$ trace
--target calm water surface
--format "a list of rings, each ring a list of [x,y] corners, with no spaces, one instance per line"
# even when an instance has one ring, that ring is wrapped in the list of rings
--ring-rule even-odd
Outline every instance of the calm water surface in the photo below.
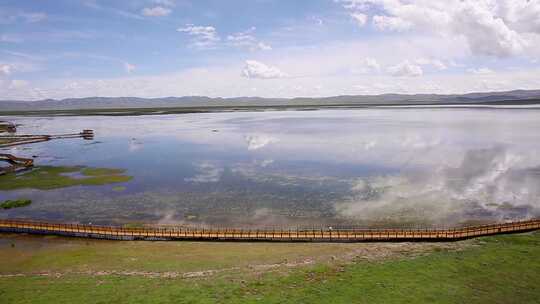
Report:
[[[96,135],[93,141],[79,139],[59,140],[0,150],[20,156],[37,156],[35,165],[122,168],[134,179],[125,183],[96,186],[77,186],[51,190],[22,189],[0,192],[0,200],[29,197],[33,202],[31,206],[0,211],[0,218],[29,218],[105,224],[148,223],[247,227],[345,226],[352,225],[375,226],[431,225],[435,226],[529,218],[540,215],[540,110],[510,109],[359,109],[294,112],[218,113],[122,117],[0,117],[19,124],[18,134],[52,134],[78,132],[84,129],[94,129]]]

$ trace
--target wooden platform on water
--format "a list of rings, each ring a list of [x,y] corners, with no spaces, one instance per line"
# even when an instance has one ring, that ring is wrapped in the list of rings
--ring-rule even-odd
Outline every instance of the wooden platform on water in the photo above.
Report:
[[[3,175],[9,173],[17,172],[23,170],[29,169],[29,168],[33,167],[33,159],[23,158],[14,156],[10,154],[6,154],[0,153],[0,161],[2,161],[6,162],[10,165],[6,167],[0,167],[0,175]]]
[[[93,130],[84,130],[78,133],[67,134],[51,135],[4,135],[0,136],[0,148],[5,148],[15,146],[48,141],[55,139],[80,138],[82,138],[86,140],[90,140],[94,138],[94,134]]]

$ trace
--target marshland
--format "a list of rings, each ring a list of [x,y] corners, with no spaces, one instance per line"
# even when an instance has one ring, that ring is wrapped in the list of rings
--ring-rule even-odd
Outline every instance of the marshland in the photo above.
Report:
[[[315,227],[384,227],[388,228],[445,227],[533,218],[539,214],[540,182],[537,129],[540,125],[540,112],[536,110],[512,109],[365,109],[267,112],[201,113],[153,116],[12,116],[8,119],[18,126],[17,134],[61,134],[92,128],[96,135],[92,140],[66,139],[5,148],[1,151],[35,159],[35,166],[30,170],[0,177],[0,200],[31,199],[32,205],[1,212],[0,217],[111,225],[146,224],[173,224],[193,227],[278,228]]]

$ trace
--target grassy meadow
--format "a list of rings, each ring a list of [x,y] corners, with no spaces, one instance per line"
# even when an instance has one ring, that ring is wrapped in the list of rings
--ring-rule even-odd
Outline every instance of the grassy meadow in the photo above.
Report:
[[[489,237],[452,243],[369,243],[347,244],[299,243],[249,243],[151,242],[123,242],[12,235],[6,234],[0,237],[0,303],[7,303],[538,303],[540,298],[540,232]]]

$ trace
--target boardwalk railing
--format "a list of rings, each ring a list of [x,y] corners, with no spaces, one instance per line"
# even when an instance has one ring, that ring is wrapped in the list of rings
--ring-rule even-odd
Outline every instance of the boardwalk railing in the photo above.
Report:
[[[202,240],[215,241],[219,240],[230,241],[280,241],[291,242],[295,241],[340,242],[385,241],[448,241],[499,234],[530,231],[540,229],[540,219],[452,229],[329,229],[289,230],[216,229],[162,228],[130,228],[107,226],[53,223],[23,220],[0,220],[0,232],[6,232],[59,235],[92,238],[124,240]]]
[[[8,154],[0,153],[0,161],[4,161],[10,164],[6,167],[0,167],[0,175],[3,175],[9,173],[16,172],[28,169],[32,167],[33,167],[33,159],[23,158],[14,156],[10,154]]]
[[[4,135],[0,136],[1,141],[2,140],[6,142],[0,144],[0,148],[4,148],[9,147],[34,143],[49,141],[55,139],[81,138],[87,140],[91,140],[94,138],[94,134],[93,130],[86,129],[78,133],[63,134],[51,135]]]

